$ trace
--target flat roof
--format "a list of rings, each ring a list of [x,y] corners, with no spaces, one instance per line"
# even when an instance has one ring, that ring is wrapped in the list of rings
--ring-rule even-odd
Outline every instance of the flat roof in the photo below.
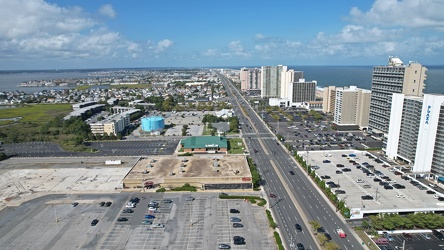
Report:
[[[185,148],[216,148],[214,147],[223,148],[227,148],[228,146],[227,140],[225,137],[213,136],[191,136],[191,137],[184,139],[180,142],[184,149]]]

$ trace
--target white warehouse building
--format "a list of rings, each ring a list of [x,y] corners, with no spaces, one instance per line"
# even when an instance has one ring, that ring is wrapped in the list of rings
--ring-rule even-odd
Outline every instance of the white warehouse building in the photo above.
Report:
[[[387,156],[393,159],[401,159],[411,164],[413,173],[433,173],[439,176],[444,176],[444,95],[426,94],[422,97],[414,96],[407,96],[403,94],[393,94],[392,101],[389,130],[386,151]]]

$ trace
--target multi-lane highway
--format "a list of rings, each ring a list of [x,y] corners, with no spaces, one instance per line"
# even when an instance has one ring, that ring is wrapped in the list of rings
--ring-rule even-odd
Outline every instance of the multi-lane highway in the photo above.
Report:
[[[336,244],[342,249],[364,249],[359,239],[355,237],[341,216],[313,183],[302,169],[297,164],[289,153],[270,131],[244,98],[225,76],[218,74],[228,93],[232,105],[239,118],[242,128],[242,134],[250,151],[251,156],[256,164],[264,182],[264,187],[267,195],[274,194],[278,198],[270,198],[270,206],[280,230],[286,249],[297,248],[296,243],[302,243],[306,249],[319,249],[320,246],[308,221],[318,221]],[[347,234],[347,238],[340,238],[336,231],[339,227]],[[301,224],[302,231],[296,230],[295,224]]]

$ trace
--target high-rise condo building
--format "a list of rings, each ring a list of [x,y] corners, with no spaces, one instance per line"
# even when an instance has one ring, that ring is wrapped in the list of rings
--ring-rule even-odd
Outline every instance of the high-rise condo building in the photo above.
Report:
[[[326,113],[333,113],[335,109],[336,90],[336,86],[327,86],[329,87],[324,87],[323,94],[323,112]]]
[[[389,64],[386,66],[375,66],[373,69],[371,93],[371,97],[369,123],[369,128],[374,136],[387,136],[389,128],[391,104],[392,93],[400,93],[413,96],[423,96],[423,91],[425,87],[426,71],[427,69],[417,62],[411,62],[407,65],[404,65],[400,59],[395,57],[389,57]]]
[[[438,176],[444,176],[444,95],[425,94],[424,97],[413,96],[409,96],[402,94],[393,94],[390,118],[390,122],[386,150],[387,156],[393,159],[402,160],[412,165],[412,172],[417,173],[425,173],[430,172],[434,173]]]
[[[298,81],[290,83],[289,88],[290,88],[289,95],[289,99],[292,103],[296,103],[311,102],[316,100],[316,88],[317,82],[315,81],[306,82],[305,79],[299,79]]]
[[[241,90],[242,92],[253,91],[259,91],[261,88],[261,69],[257,68],[242,68],[240,71]]]
[[[335,94],[334,123],[338,125],[357,125],[361,128],[367,128],[368,126],[370,105],[371,91],[363,89],[360,89],[355,86],[345,87],[336,88]]]
[[[282,72],[282,76],[281,80],[282,84],[280,98],[287,98],[289,99],[291,87],[290,88],[290,84],[294,82],[298,82],[299,80],[304,78],[303,73],[302,71],[295,71],[291,69],[290,70]]]
[[[279,98],[281,94],[282,82],[282,72],[286,72],[287,70],[287,66],[277,65],[279,66],[262,66],[261,69],[261,97],[264,98]]]

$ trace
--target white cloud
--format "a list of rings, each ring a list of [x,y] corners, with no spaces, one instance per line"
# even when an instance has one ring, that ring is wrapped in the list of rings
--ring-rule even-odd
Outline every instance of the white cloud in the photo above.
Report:
[[[395,26],[419,28],[421,27],[444,28],[444,17],[443,13],[444,9],[444,1],[440,0],[376,0],[369,11],[364,12],[355,7],[350,10],[350,19],[356,23],[380,25],[383,26]]]
[[[87,57],[90,62],[101,58],[116,57],[135,57],[140,51],[137,44],[124,38],[117,32],[110,31],[102,24],[89,17],[81,8],[77,7],[64,8],[41,0],[15,0],[13,1],[2,1],[2,7],[0,10],[0,56],[6,58],[14,58],[14,60],[25,60],[39,58],[39,64],[46,60],[49,62],[54,59],[73,60]],[[114,16],[111,6],[107,7],[105,6],[101,8],[110,17]]]
[[[18,39],[29,36],[42,36],[54,34],[60,34],[68,32],[78,32],[84,29],[93,27],[97,23],[91,19],[83,16],[81,9],[74,7],[69,9],[56,6],[45,2],[41,0],[15,0],[13,1],[2,1],[2,8],[0,8],[0,39]]]
[[[210,57],[216,56],[218,51],[215,49],[206,49],[208,50],[204,51],[201,53],[203,56]]]
[[[155,51],[156,53],[160,53],[171,47],[174,43],[174,42],[168,39],[164,39],[164,40],[159,41],[157,44]]]
[[[104,16],[111,18],[115,18],[117,14],[116,13],[111,4],[105,4],[99,8],[99,13]]]

